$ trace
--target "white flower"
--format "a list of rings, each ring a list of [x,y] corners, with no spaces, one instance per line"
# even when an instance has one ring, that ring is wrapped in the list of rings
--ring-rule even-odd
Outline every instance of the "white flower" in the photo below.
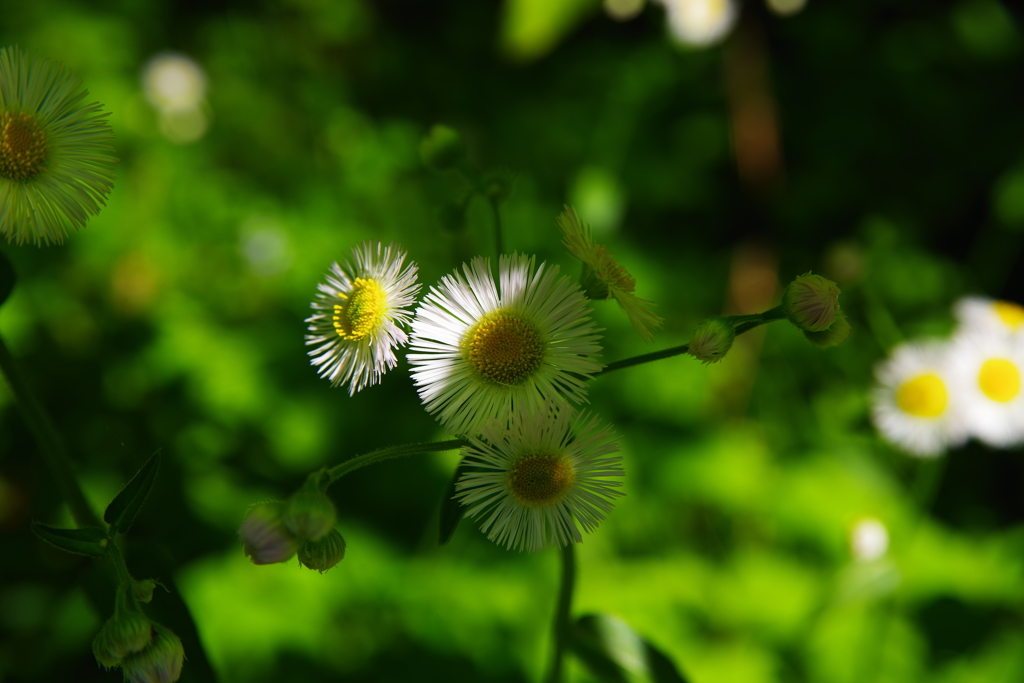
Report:
[[[471,433],[490,418],[507,418],[515,409],[539,409],[545,400],[585,402],[585,381],[604,367],[596,359],[601,349],[584,295],[567,277],[558,278],[558,267],[534,266],[534,258],[515,254],[501,256],[499,264],[499,285],[494,282],[488,260],[477,256],[464,270],[444,277],[438,287],[432,288],[415,314],[408,357],[420,398],[430,412],[455,434]]]
[[[469,508],[468,516],[481,519],[482,529],[493,542],[511,549],[533,551],[552,546],[562,546],[583,540],[576,522],[589,534],[613,508],[613,498],[623,495],[618,489],[623,482],[608,478],[624,476],[615,435],[608,426],[600,426],[595,416],[578,415],[574,420],[568,407],[558,408],[549,403],[539,410],[516,410],[507,421],[493,420],[483,427],[480,437],[470,437],[470,445],[463,450],[463,465],[472,468],[458,481],[456,498]]]
[[[682,43],[697,47],[709,46],[723,39],[737,20],[737,8],[733,0],[661,0],[662,4],[666,7],[670,30],[676,40]]]
[[[306,320],[310,334],[306,336],[306,345],[317,345],[309,354],[321,377],[329,378],[334,386],[347,383],[350,395],[364,388],[378,383],[382,375],[397,364],[395,349],[407,343],[407,336],[402,327],[408,325],[411,315],[408,309],[413,304],[420,285],[416,282],[417,266],[411,262],[403,267],[406,254],[394,245],[386,246],[366,242],[354,248],[350,259],[343,267],[333,263],[312,304],[315,314]]]
[[[981,334],[988,332],[997,332],[1002,334],[1019,335],[1024,335],[1024,307],[1016,303],[975,296],[960,298],[954,305],[954,313],[960,323],[962,332],[969,333],[975,332]]]
[[[878,385],[873,392],[872,411],[874,424],[884,437],[910,453],[926,457],[937,456],[948,447],[961,444],[966,438],[966,431],[957,393],[952,389],[947,362],[948,345],[935,342],[927,343],[906,343],[896,348],[888,359],[877,366],[875,372]]]
[[[985,443],[995,447],[1007,447],[1024,442],[1024,392],[1021,387],[1024,374],[1024,336],[1011,337],[990,328],[987,332],[964,333],[955,339],[950,356],[951,387],[962,400],[962,408],[969,432]]]

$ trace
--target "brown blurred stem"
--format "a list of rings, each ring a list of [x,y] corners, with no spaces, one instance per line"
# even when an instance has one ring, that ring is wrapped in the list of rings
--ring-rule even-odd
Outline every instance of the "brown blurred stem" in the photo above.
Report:
[[[0,369],[12,391],[17,405],[36,441],[41,455],[55,481],[61,497],[68,505],[73,518],[79,527],[103,527],[102,523],[87,501],[73,474],[71,464],[54,424],[32,392],[16,360],[0,336]]]

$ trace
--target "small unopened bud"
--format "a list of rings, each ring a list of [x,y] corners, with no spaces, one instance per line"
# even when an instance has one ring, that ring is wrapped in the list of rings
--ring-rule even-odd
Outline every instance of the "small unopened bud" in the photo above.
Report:
[[[848,337],[852,330],[852,328],[844,312],[840,311],[837,316],[831,327],[826,330],[817,332],[808,331],[804,331],[805,337],[820,348],[828,348],[840,344]]]
[[[137,612],[129,612],[125,611],[107,620],[94,639],[92,645],[95,659],[102,666],[108,669],[119,665],[125,657],[142,650],[150,644],[152,639],[152,623],[143,615]]]
[[[835,283],[819,275],[808,273],[795,278],[787,287],[783,295],[782,308],[787,318],[800,329],[812,332],[818,332],[830,329],[840,309],[838,301],[840,290]]]
[[[464,159],[465,147],[464,142],[458,132],[451,128],[440,124],[435,124],[426,137],[420,141],[420,152],[421,158],[425,165],[434,170],[441,171],[457,166]]]
[[[726,355],[735,338],[735,331],[732,325],[721,318],[711,318],[701,323],[695,330],[689,343],[687,353],[702,361],[706,364],[717,362]]]
[[[515,177],[511,172],[504,170],[500,170],[489,173],[483,180],[484,193],[488,200],[500,204],[505,202],[511,194],[513,184]]]
[[[321,574],[336,565],[345,557],[346,543],[343,537],[336,529],[332,529],[328,534],[318,541],[307,540],[299,550],[298,557],[301,564],[312,570],[318,570]]]
[[[132,593],[135,600],[141,603],[149,603],[152,599],[154,591],[157,581],[150,579],[138,580],[132,582]]]
[[[169,629],[158,624],[153,624],[153,640],[147,648],[124,659],[121,664],[125,679],[130,683],[172,683],[180,678],[183,663],[184,653],[180,638]]]
[[[319,540],[332,530],[337,520],[335,507],[329,498],[325,494],[300,491],[292,496],[288,501],[285,509],[284,522],[286,526],[294,535],[304,540]]]
[[[244,554],[251,558],[252,562],[258,565],[284,562],[293,556],[297,550],[300,542],[292,532],[283,523],[284,504],[278,501],[255,505],[249,510],[238,531],[243,544]]]

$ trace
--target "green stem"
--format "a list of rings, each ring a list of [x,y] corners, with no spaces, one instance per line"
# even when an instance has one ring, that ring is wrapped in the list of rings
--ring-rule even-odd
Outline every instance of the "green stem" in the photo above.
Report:
[[[605,374],[612,371],[679,355],[687,353],[688,345],[680,346],[629,358],[614,362],[607,365],[601,370],[599,374]]]
[[[562,679],[564,655],[569,633],[569,622],[576,575],[575,544],[570,542],[561,549],[561,572],[559,593],[554,622],[554,629],[553,633],[554,645],[551,667],[545,683],[561,683]]]
[[[416,444],[409,444],[384,448],[351,458],[333,467],[324,470],[328,485],[336,481],[348,473],[368,465],[390,459],[423,453],[453,450],[468,445],[468,441],[464,439],[455,439],[453,440]]]
[[[723,319],[734,326],[737,335],[741,334],[764,324],[778,320],[785,319],[785,314],[780,306],[763,313],[746,315],[727,316]],[[604,374],[616,370],[684,354],[688,351],[688,344],[625,359],[608,364],[599,374]]]
[[[12,391],[19,409],[37,443],[40,453],[56,483],[60,495],[68,505],[73,518],[79,527],[103,527],[102,522],[88,503],[73,474],[72,467],[54,425],[32,392],[16,361],[0,337],[0,369]]]
[[[491,207],[494,221],[495,239],[496,256],[499,261],[501,256],[504,252],[502,227],[498,202],[490,198],[489,203]]]

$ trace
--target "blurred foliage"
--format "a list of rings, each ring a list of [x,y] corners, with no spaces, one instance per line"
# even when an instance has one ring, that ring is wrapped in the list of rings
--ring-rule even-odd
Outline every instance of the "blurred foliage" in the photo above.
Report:
[[[569,201],[635,277],[639,295],[656,301],[667,323],[651,345],[640,343],[615,305],[595,304],[608,360],[684,343],[700,319],[741,308],[745,283],[769,306],[780,282],[812,269],[837,281],[855,332],[845,345],[821,352],[783,323],[742,336],[723,363],[706,367],[685,356],[601,377],[590,386],[592,406],[622,434],[629,494],[580,549],[575,613],[617,614],[697,683],[1024,681],[1024,462],[1019,451],[992,451],[973,443],[948,455],[939,472],[884,445],[867,422],[871,368],[900,338],[948,333],[951,301],[970,291],[1024,302],[1024,149],[1021,18],[996,0],[811,2],[790,17],[748,0],[735,34],[719,47],[696,51],[673,44],[656,3],[628,21],[612,20],[595,1],[272,0],[200,3],[37,0],[6,6],[0,44],[29,48],[75,69],[111,116],[120,160],[114,192],[102,213],[59,249],[2,247],[19,280],[0,312],[0,328],[65,437],[88,498],[99,511],[153,452],[163,450],[160,478],[124,545],[134,575],[160,580],[151,613],[183,637],[187,659],[182,680],[211,680],[199,642],[219,680],[237,683],[288,680],[419,681],[427,669],[450,681],[536,681],[548,651],[557,572],[555,553],[521,556],[492,545],[466,520],[446,547],[436,547],[438,508],[457,460],[454,452],[391,462],[351,474],[331,491],[349,551],[343,563],[323,576],[288,564],[255,568],[244,558],[235,531],[249,504],[292,493],[311,469],[382,446],[444,437],[417,401],[404,364],[353,399],[318,378],[307,362],[303,324],[320,276],[359,240],[398,241],[419,264],[427,287],[472,255],[492,253],[491,216],[485,200],[469,200],[462,230],[446,228],[443,207],[468,195],[463,178],[422,167],[419,141],[438,121],[462,133],[473,165],[515,177],[502,213],[506,246],[578,271],[559,243],[554,218]],[[93,662],[88,643],[111,609],[111,578],[88,559],[61,554],[32,536],[29,522],[71,525],[5,385],[0,386],[0,681],[114,680]],[[723,66],[743,36],[756,36],[769,78],[783,170],[774,186],[754,187],[736,172],[736,96]],[[207,95],[182,134],[145,99],[141,78],[147,60],[167,51],[188,55],[207,75]],[[890,537],[886,556],[857,561],[849,548],[851,528],[865,516],[882,521]],[[576,662],[570,680],[595,680]]]

